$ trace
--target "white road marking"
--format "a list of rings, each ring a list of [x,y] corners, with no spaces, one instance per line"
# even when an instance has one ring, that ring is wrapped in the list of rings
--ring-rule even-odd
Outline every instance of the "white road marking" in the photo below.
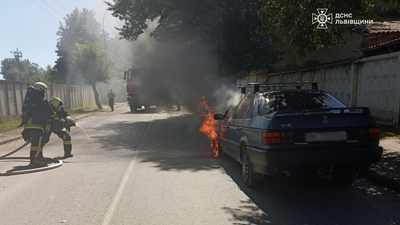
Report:
[[[145,132],[145,136],[146,135],[149,129],[151,121],[153,120],[155,114],[152,114],[152,116],[149,121],[149,124]]]
[[[126,184],[133,169],[133,168],[135,161],[136,160],[132,160],[128,166],[122,179],[115,196],[110,206],[109,207],[105,217],[102,224],[105,225],[111,224],[110,223],[111,221],[114,213],[122,196],[123,191],[125,188]],[[144,134],[144,138],[145,138],[150,126],[150,123],[153,119],[155,114],[153,114],[149,122],[149,124]]]
[[[135,160],[132,160],[128,166],[125,172],[117,191],[112,202],[109,207],[102,224],[105,225],[106,225],[110,224],[111,220],[116,209],[122,196],[122,194],[125,188],[127,182],[132,171],[134,166]]]

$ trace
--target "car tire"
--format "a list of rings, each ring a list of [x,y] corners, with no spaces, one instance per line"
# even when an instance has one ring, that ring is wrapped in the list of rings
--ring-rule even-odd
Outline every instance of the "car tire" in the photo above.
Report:
[[[150,112],[150,105],[145,105],[145,110],[143,111],[147,112]]]
[[[253,187],[257,186],[261,179],[262,175],[253,171],[253,167],[250,161],[249,160],[248,153],[249,152],[245,151],[242,157],[242,178],[244,182],[245,185],[249,187]]]
[[[131,112],[135,113],[137,110],[137,108],[135,104],[129,104]]]
[[[357,177],[357,173],[353,172],[337,172],[332,174],[332,177],[335,182],[336,183],[342,185],[348,186],[352,184],[356,179]]]

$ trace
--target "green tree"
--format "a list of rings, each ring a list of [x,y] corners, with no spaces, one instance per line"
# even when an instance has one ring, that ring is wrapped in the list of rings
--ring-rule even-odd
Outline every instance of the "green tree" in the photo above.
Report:
[[[328,1],[322,0],[260,0],[260,5],[257,13],[262,23],[261,32],[266,38],[274,35],[286,45],[293,47],[297,56],[299,57],[303,56],[307,53],[312,52],[321,48],[328,48],[342,45],[344,40],[344,31],[352,27],[348,25],[332,24],[328,24],[328,29],[317,29],[317,25],[312,23],[312,14],[318,14],[317,8],[328,8],[328,14],[332,13],[334,18],[336,13],[352,13],[352,20],[362,20],[369,19],[378,20],[377,15],[384,15],[381,10],[388,10],[395,6],[399,5],[398,0],[356,0],[352,1],[344,0],[332,0]]]
[[[29,78],[29,82],[33,83],[38,82],[50,83],[54,83],[53,78],[53,68],[49,65],[48,65],[45,70],[41,68],[40,69],[38,72]]]
[[[195,1],[173,0],[168,1],[148,0],[138,0],[134,1],[120,0],[115,0],[114,3],[105,2],[109,5],[109,10],[113,11],[112,15],[117,17],[125,23],[122,28],[119,29],[121,37],[128,40],[136,40],[148,27],[149,21],[157,21],[157,27],[151,32],[151,36],[161,41],[179,41],[184,45],[190,46],[194,43],[200,43],[212,46],[212,52],[216,58],[221,72],[225,72],[230,74],[242,72],[247,72],[260,69],[265,69],[277,62],[279,53],[274,47],[275,40],[270,37],[263,36],[257,31],[260,25],[260,21],[256,14],[257,0],[244,1],[238,0],[213,0]]]
[[[78,49],[73,52],[73,68],[74,73],[81,75],[85,79],[86,83],[90,84],[94,92],[96,104],[99,109],[103,109],[99,100],[99,94],[97,90],[96,85],[98,82],[102,82],[106,83],[109,79],[108,67],[106,61],[105,55],[105,51],[96,44],[87,42],[82,45],[77,43],[75,47]]]
[[[5,59],[1,61],[1,73],[6,80],[24,81],[28,81],[30,78],[36,74],[41,73],[41,69],[38,64],[34,63],[31,63],[28,59],[22,60],[20,60],[19,67],[17,61],[13,58],[5,58]]]
[[[83,45],[87,42],[90,43],[98,43],[102,41],[105,34],[107,33],[103,33],[100,23],[95,20],[95,11],[84,8],[80,11],[76,8],[72,13],[66,16],[65,25],[60,24],[60,26],[57,35],[61,37],[58,39],[56,52],[58,56],[54,69],[53,79],[61,83],[74,84],[83,84],[85,80],[73,72],[74,68],[73,63],[73,52],[77,50],[76,44]]]

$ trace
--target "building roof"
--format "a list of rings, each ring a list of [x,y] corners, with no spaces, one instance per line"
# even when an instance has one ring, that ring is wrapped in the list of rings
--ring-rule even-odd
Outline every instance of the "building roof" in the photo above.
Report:
[[[358,26],[352,29],[355,31],[360,32],[367,35],[369,34],[384,33],[392,33],[399,32],[400,34],[400,21],[387,21],[383,22],[375,22],[372,24],[366,24],[361,26],[361,25]]]
[[[362,52],[366,55],[370,56],[375,55],[384,54],[393,52],[398,51],[400,50],[400,38],[397,38],[390,41],[376,45],[371,46],[355,51],[358,52]]]

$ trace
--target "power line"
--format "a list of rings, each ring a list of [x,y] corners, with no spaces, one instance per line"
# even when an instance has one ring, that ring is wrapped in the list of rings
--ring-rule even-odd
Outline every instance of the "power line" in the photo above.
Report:
[[[58,2],[55,0],[54,0],[57,4],[63,8],[67,13],[71,13],[69,11]]]
[[[46,2],[43,0],[39,0],[46,5],[48,7],[54,12],[60,16],[62,17],[64,16],[60,13],[50,5]]]
[[[32,0],[30,0],[40,8],[46,12],[58,21],[61,22],[60,20],[50,13],[35,2]]]

